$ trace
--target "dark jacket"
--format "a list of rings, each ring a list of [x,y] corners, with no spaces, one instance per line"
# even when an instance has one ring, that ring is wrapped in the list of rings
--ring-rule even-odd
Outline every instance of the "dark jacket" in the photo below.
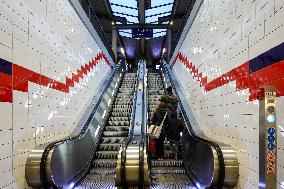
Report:
[[[183,120],[177,119],[171,119],[170,122],[168,129],[168,135],[169,139],[178,140],[180,139],[180,134],[183,130],[184,129],[184,125]]]
[[[167,104],[167,108],[172,111],[175,112],[176,112],[178,106],[178,102],[177,98],[174,94],[170,93],[166,93],[164,94],[160,97],[160,101],[162,102],[166,102]]]
[[[162,110],[156,110],[153,115],[152,122],[153,125],[160,125],[164,117],[166,112],[168,112],[166,119],[165,119],[163,127],[161,131],[161,135],[166,135],[167,133],[167,127],[170,121],[170,116],[168,110],[164,109],[160,109]]]

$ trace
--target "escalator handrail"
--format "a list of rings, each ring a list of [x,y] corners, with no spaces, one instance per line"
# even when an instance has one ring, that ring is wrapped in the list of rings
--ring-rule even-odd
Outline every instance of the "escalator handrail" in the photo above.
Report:
[[[144,171],[145,173],[144,166],[144,155],[148,156],[146,155],[148,154],[144,154],[144,149],[148,148],[147,147],[147,131],[148,121],[147,117],[148,111],[148,73],[147,69],[145,67],[145,70],[143,82],[143,115],[144,113],[142,128],[141,126],[142,141],[140,141],[139,148],[139,186],[143,186],[140,188],[142,188],[146,187],[144,181]],[[147,79],[147,82],[144,80]],[[146,82],[146,86],[145,84]],[[146,66],[146,63],[145,64]]]
[[[116,68],[115,69],[112,74],[112,75],[108,81],[106,86],[103,90],[99,99],[88,118],[80,132],[75,136],[67,137],[63,139],[57,140],[49,143],[45,148],[42,155],[40,165],[40,179],[41,183],[44,188],[48,188],[49,187],[47,182],[46,173],[45,169],[46,170],[48,155],[50,150],[59,145],[65,142],[75,141],[76,140],[83,136],[87,131],[90,123],[99,106],[101,101],[102,101],[103,95],[109,87],[115,75],[120,69],[120,65],[117,64]],[[85,163],[88,164],[89,162]]]
[[[146,137],[148,122],[147,115],[148,113],[148,82],[146,86],[145,84],[146,82],[145,83],[145,78],[147,79],[147,83],[148,81],[148,72],[146,69],[144,79],[144,90],[143,95],[144,101],[143,105],[144,103],[143,110],[144,116],[143,123],[143,127],[141,128],[142,130],[142,136],[145,140],[147,136]]]
[[[120,169],[121,175],[121,182],[122,188],[127,188],[126,173],[126,168],[125,170],[126,162],[126,151],[129,144],[130,143],[133,136],[133,132],[134,122],[135,114],[136,104],[137,96],[138,80],[139,74],[139,70],[138,68],[136,75],[136,79],[134,88],[135,90],[133,94],[132,106],[132,110],[130,124],[129,134],[127,138],[123,144],[122,143],[121,156],[121,165]]]
[[[191,134],[194,138],[207,144],[211,146],[213,146],[217,153],[219,164],[219,169],[218,188],[221,188],[223,184],[225,177],[225,166],[223,154],[221,149],[218,143],[209,140],[196,135],[195,131],[190,127],[189,128],[190,122],[190,121],[187,115],[184,107],[182,103],[178,94],[178,92],[173,82],[173,80],[170,73],[169,72],[168,67],[164,64],[163,63],[163,68],[165,71],[170,81],[171,85],[174,90],[177,97],[178,101],[182,114],[185,119],[187,129]]]

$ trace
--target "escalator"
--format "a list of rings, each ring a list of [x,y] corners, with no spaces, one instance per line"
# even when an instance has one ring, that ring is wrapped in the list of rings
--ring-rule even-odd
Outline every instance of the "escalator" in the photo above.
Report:
[[[186,174],[185,169],[183,165],[183,160],[174,160],[174,155],[171,151],[169,144],[165,142],[165,155],[163,160],[159,160],[151,159],[149,163],[151,178],[150,176],[151,184],[151,188],[155,189],[172,188],[179,189],[192,188],[196,188],[192,182]],[[165,90],[162,78],[159,73],[148,73],[148,110],[149,110],[148,114],[150,119],[151,119],[156,108],[160,97],[164,92]]]
[[[95,153],[95,157],[93,161],[92,167],[89,173],[80,183],[76,188],[80,189],[83,188],[85,189],[90,188],[115,188],[115,170],[117,163],[117,159],[120,148],[122,144],[126,139],[128,137],[131,118],[133,100],[132,102],[133,95],[135,88],[136,74],[132,73],[126,73],[123,78],[120,86],[114,100],[112,107],[109,111],[108,117],[105,125],[102,132],[100,141]]]
[[[137,73],[124,73],[123,68],[116,69],[105,82],[102,86],[100,95],[96,95],[87,109],[83,127],[78,126],[78,132],[60,140],[36,146],[30,153],[26,163],[25,171],[27,184],[34,188],[110,188],[120,187],[125,188],[131,187],[148,188],[150,179],[150,188],[202,188],[209,187],[213,188],[234,187],[238,179],[238,164],[235,152],[230,146],[213,140],[198,131],[196,125],[190,125],[195,121],[190,117],[192,113],[180,89],[177,82],[173,80],[166,68],[159,73],[149,73],[147,79],[146,65],[145,61],[140,61]],[[177,95],[185,129],[182,135],[182,158],[176,160],[168,143],[165,141],[165,157],[161,160],[147,158],[146,147],[147,112],[150,121],[156,108],[159,98],[170,84]]]

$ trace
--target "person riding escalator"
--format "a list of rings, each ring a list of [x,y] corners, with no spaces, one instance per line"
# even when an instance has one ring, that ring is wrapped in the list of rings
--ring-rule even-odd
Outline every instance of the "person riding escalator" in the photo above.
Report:
[[[164,159],[164,142],[167,135],[168,128],[167,128],[170,121],[170,117],[169,114],[170,114],[167,108],[167,103],[162,101],[160,101],[156,110],[153,115],[152,121],[152,125],[160,125],[164,118],[165,117],[166,117],[163,123],[163,127],[162,128],[161,133],[158,139],[155,139],[156,149],[156,156],[158,160]]]
[[[165,93],[160,97],[160,101],[162,101],[166,103],[167,109],[169,113],[169,119],[167,131],[167,139],[168,139],[172,150],[174,155],[174,158],[177,159],[179,158],[180,144],[180,133],[182,130],[182,125],[181,125],[179,120],[178,117],[177,108],[178,110],[178,102],[177,98],[173,93],[172,88],[170,85],[165,91]]]

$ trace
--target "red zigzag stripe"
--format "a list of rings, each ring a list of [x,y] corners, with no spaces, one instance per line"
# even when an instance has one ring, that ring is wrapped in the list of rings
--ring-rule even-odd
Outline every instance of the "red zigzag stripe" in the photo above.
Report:
[[[194,65],[189,61],[187,57],[181,53],[178,53],[170,67],[172,69],[179,59],[190,71],[194,79],[198,79],[197,80],[204,89],[207,92],[211,91],[232,81],[236,81],[236,91],[239,90],[249,89],[250,94],[249,99],[251,101],[262,98],[263,96],[262,86],[267,85],[275,85],[277,90],[277,97],[284,96],[284,60],[272,65],[265,68],[252,73],[249,72],[249,61],[233,69],[219,77],[209,82],[207,80],[207,76],[203,76],[203,73],[196,69]]]
[[[71,78],[66,77],[66,83],[62,83],[30,70],[16,64],[12,64],[13,68],[13,72],[11,76],[0,72],[0,81],[1,79],[0,88],[0,102],[8,102],[13,103],[13,90],[16,90],[24,92],[28,92],[28,82],[31,82],[66,93],[69,93],[69,88],[74,86],[74,82],[79,83],[79,79],[84,77],[86,75],[95,67],[96,67],[100,60],[104,59],[109,67],[112,69],[113,67],[107,58],[104,53],[99,53],[96,57],[83,66],[80,67],[82,68],[76,71],[78,72],[73,73]]]

